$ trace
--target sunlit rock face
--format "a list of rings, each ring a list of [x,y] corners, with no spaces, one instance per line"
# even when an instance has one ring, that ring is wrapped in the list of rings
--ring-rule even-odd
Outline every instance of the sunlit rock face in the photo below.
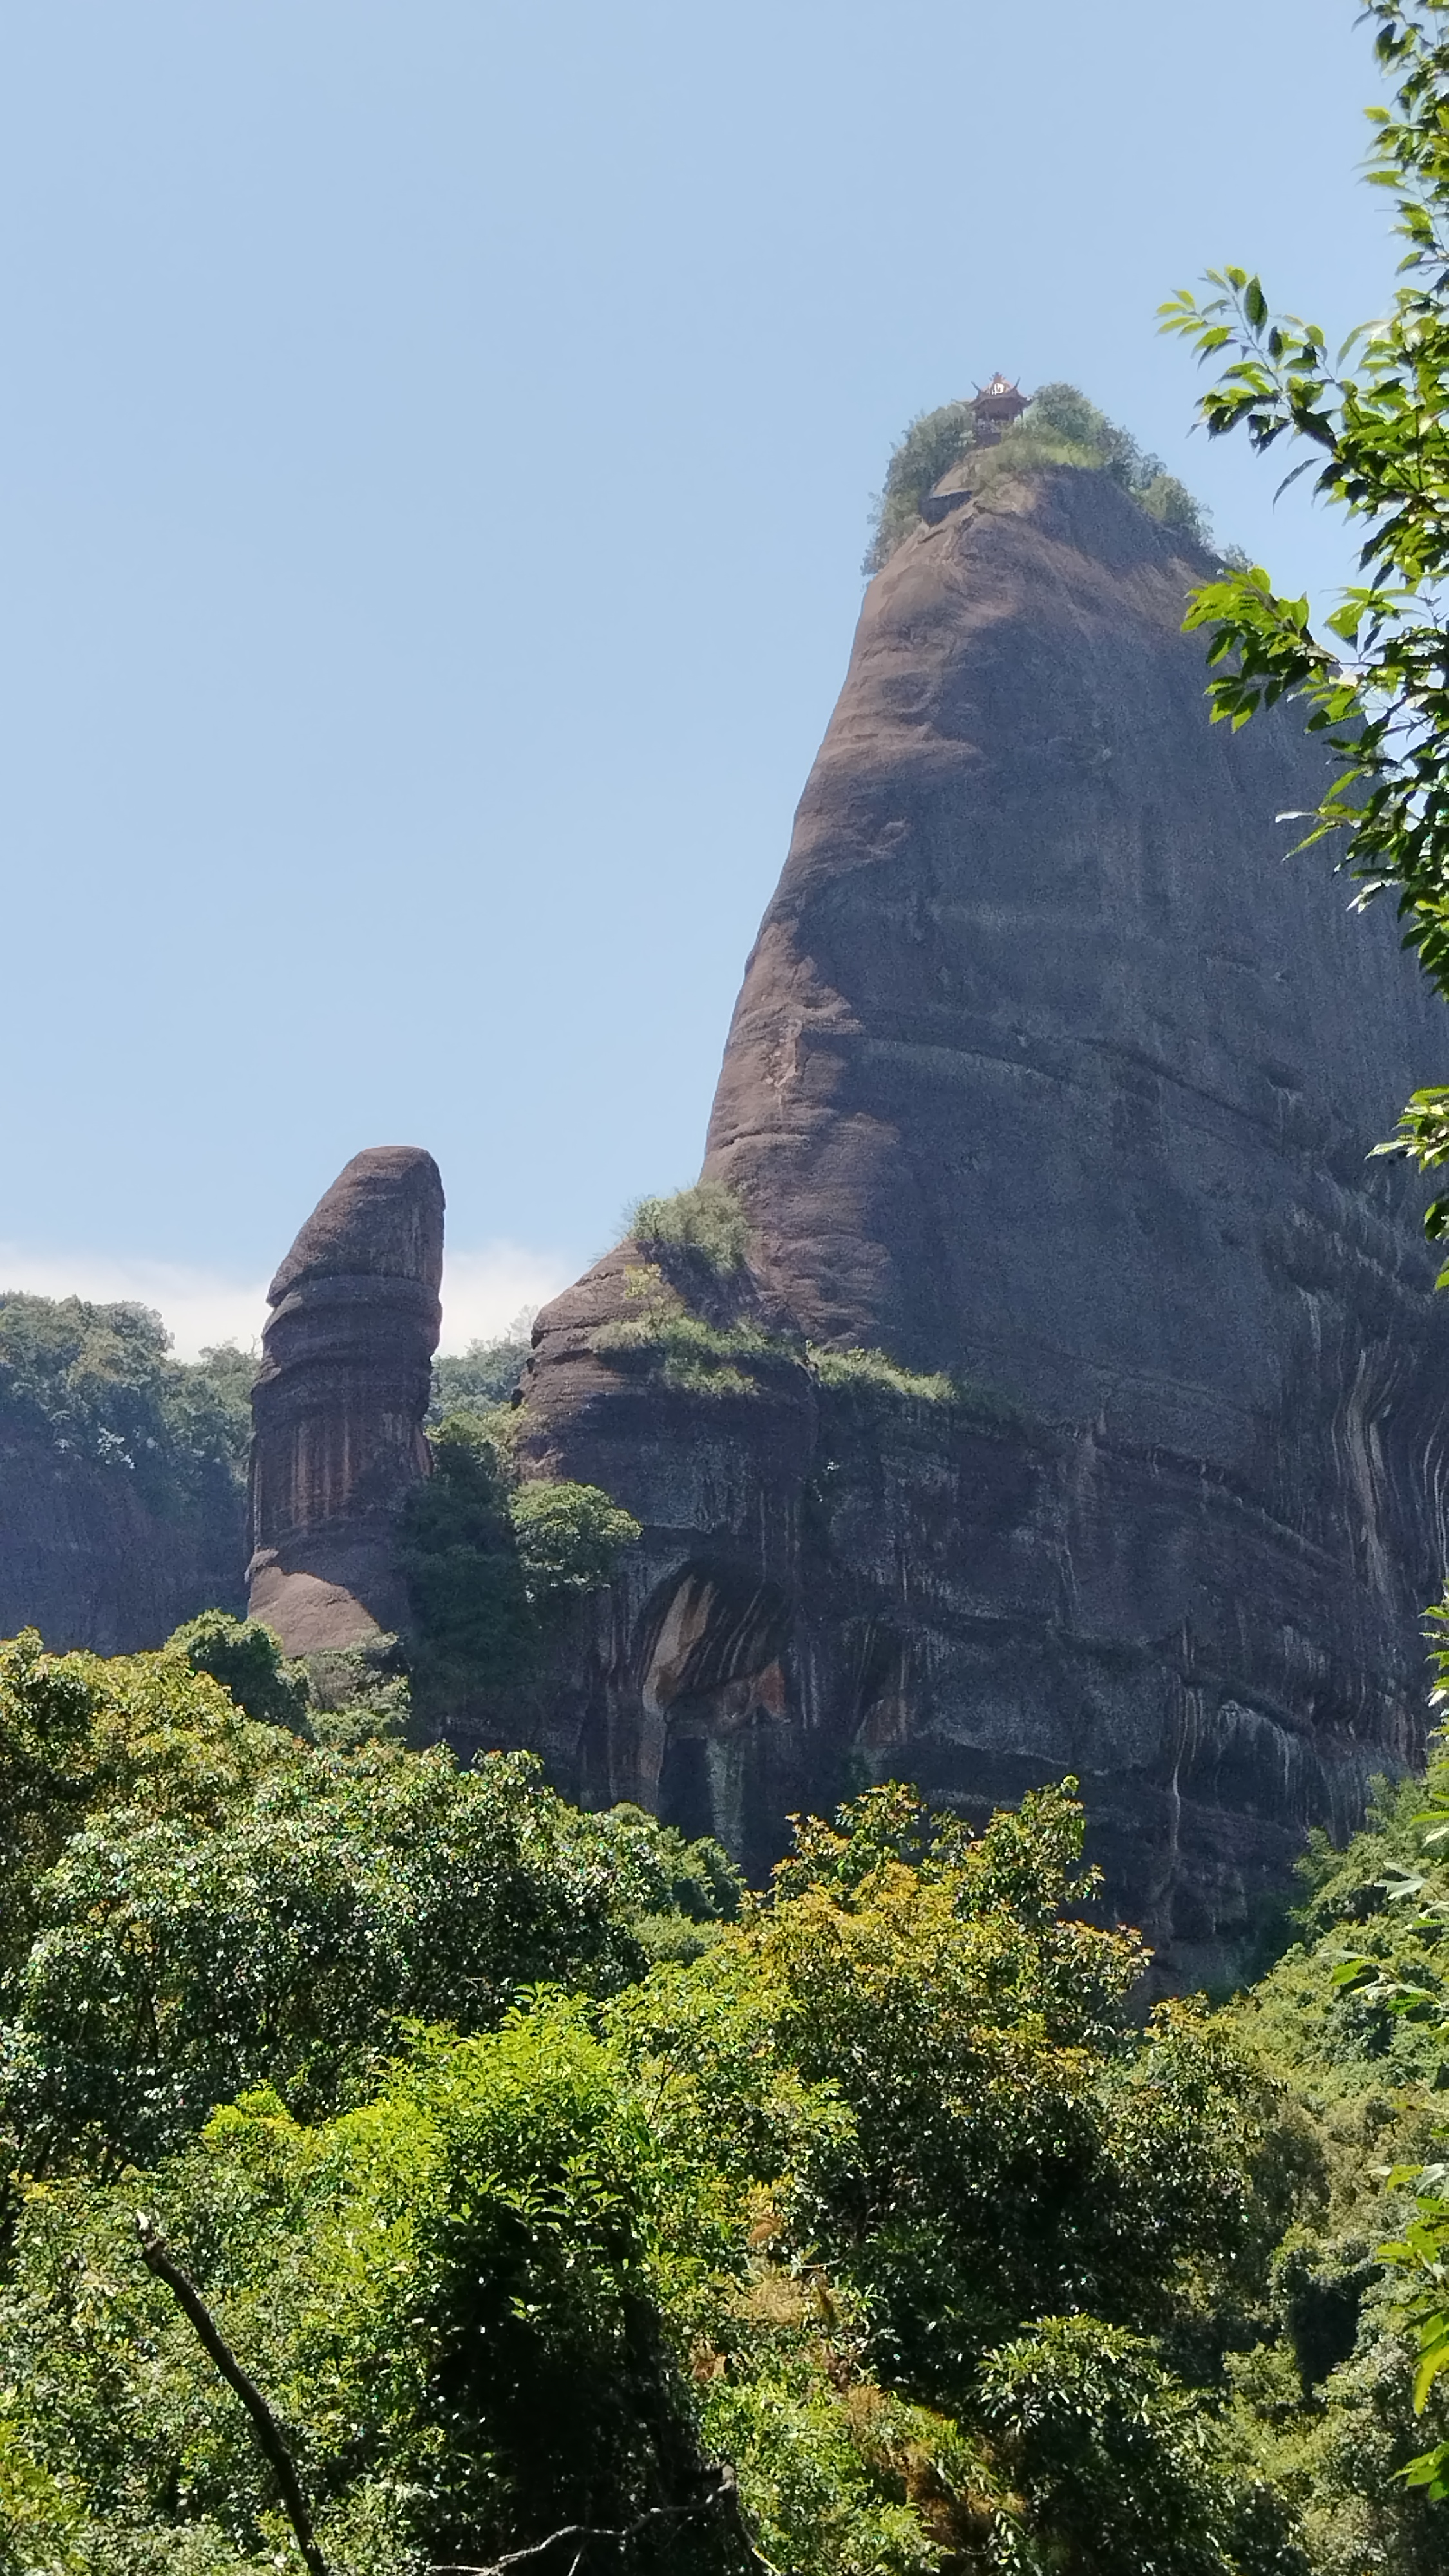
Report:
[[[354,1156],[308,1219],[271,1284],[261,1370],[254,1391],[250,1494],[251,1560],[248,1573],[250,1613],[272,1625],[292,1654],[364,1643],[405,1624],[406,1605],[395,1559],[396,1514],[412,1485],[430,1469],[423,1426],[440,1323],[444,1204],[440,1175],[430,1155],[414,1147],[379,1147]]]
[[[1442,1076],[1443,1017],[1400,952],[1390,914],[1350,915],[1347,886],[1277,818],[1321,794],[1325,755],[1282,708],[1235,736],[1207,724],[1202,641],[1180,633],[1185,591],[1209,566],[1101,475],[1057,468],[966,506],[907,542],[869,589],[849,671],[733,1016],[704,1169],[738,1189],[754,1223],[751,1292],[790,1324],[756,1395],[683,1393],[594,1351],[596,1329],[621,1312],[627,1248],[541,1316],[521,1452],[531,1469],[604,1483],[645,1523],[645,1538],[555,1695],[546,1731],[554,1769],[594,1795],[639,1795],[694,1826],[713,1820],[758,1867],[781,1842],[785,1810],[894,1774],[973,1814],[1069,1768],[1079,1774],[1114,1900],[1158,1942],[1168,1976],[1210,1974],[1239,1954],[1310,1822],[1347,1830],[1373,1773],[1411,1759],[1425,1731],[1421,1608],[1442,1578],[1449,1325],[1403,1171],[1365,1158],[1415,1084]],[[965,1383],[956,1402],[816,1384],[799,1355],[801,1342],[872,1349]]]

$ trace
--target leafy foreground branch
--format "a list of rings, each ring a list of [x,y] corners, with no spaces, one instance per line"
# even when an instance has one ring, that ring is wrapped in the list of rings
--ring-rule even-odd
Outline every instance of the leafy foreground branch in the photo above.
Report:
[[[1396,84],[1392,107],[1371,107],[1370,183],[1391,193],[1405,253],[1389,313],[1353,332],[1331,363],[1321,327],[1272,309],[1259,277],[1235,266],[1211,274],[1206,302],[1184,291],[1162,308],[1163,328],[1184,336],[1204,362],[1228,361],[1199,407],[1212,437],[1242,429],[1260,455],[1286,440],[1309,450],[1286,480],[1314,471],[1314,490],[1361,532],[1360,582],[1344,590],[1321,635],[1313,631],[1308,600],[1278,594],[1264,568],[1230,570],[1195,593],[1187,624],[1209,630],[1212,716],[1236,728],[1287,694],[1297,694],[1334,757],[1338,773],[1313,815],[1302,846],[1336,835],[1363,902],[1394,893],[1406,941],[1440,995],[1449,1000],[1449,262],[1449,0],[1375,0],[1361,15],[1375,26],[1375,58]],[[1416,1091],[1386,1152],[1410,1156],[1430,1170],[1449,1162],[1449,1087]],[[1449,1233],[1449,1197],[1436,1199],[1425,1221],[1431,1239]]]
[[[1309,451],[1286,480],[1316,469],[1314,489],[1360,531],[1360,582],[1346,589],[1316,636],[1307,600],[1277,594],[1266,569],[1234,570],[1196,592],[1186,624],[1208,630],[1212,715],[1236,728],[1289,693],[1298,695],[1338,765],[1332,782],[1300,847],[1334,835],[1365,902],[1393,892],[1405,940],[1441,997],[1449,1001],[1449,0],[1371,0],[1360,16],[1373,27],[1375,60],[1392,83],[1392,104],[1371,107],[1370,182],[1392,196],[1403,255],[1389,313],[1355,330],[1331,363],[1321,327],[1272,309],[1259,277],[1235,266],[1212,274],[1206,303],[1184,292],[1162,308],[1164,328],[1184,336],[1205,362],[1227,361],[1199,407],[1211,436],[1242,430],[1260,455],[1286,440]],[[1420,2181],[1419,2209],[1382,2255],[1419,2281],[1412,2305],[1420,2345],[1413,2404],[1422,2413],[1449,2364],[1449,2201],[1442,2196],[1445,2167],[1399,2164],[1394,2182]],[[1435,1953],[1449,1919],[1442,1895],[1413,1917],[1414,1966],[1370,1964],[1355,1951],[1338,1967],[1339,1982],[1386,2010],[1430,2023],[1443,2044],[1449,2025]],[[1429,1172],[1449,1164],[1449,1085],[1416,1090],[1382,1153],[1410,1157]],[[1436,2499],[1449,2498],[1449,2439],[1404,2463],[1398,2474]],[[1449,1236],[1449,1195],[1436,1196],[1423,1220],[1430,1240]],[[1423,1873],[1403,1873],[1390,1892],[1400,1901],[1422,1893]],[[1424,1820],[1442,1835],[1449,1804],[1437,1800]]]
[[[1420,2028],[1449,2068],[1449,1986],[1445,1976],[1449,1897],[1440,1856],[1449,1844],[1449,1773],[1442,1766],[1430,1779],[1427,1804],[1414,1815],[1424,1839],[1424,1858],[1395,1866],[1382,1883],[1387,1902],[1400,1910],[1404,1925],[1391,1958],[1351,1950],[1334,1967],[1334,1984],[1360,2002]],[[1395,2237],[1377,2249],[1379,2261],[1394,2266],[1405,2285],[1406,2308],[1417,2346],[1412,2398],[1415,2414],[1422,2417],[1449,2364],[1449,2165],[1440,2159],[1430,2163],[1400,2163],[1387,2174],[1391,2189],[1413,2193],[1413,2203]],[[1449,2497],[1449,2437],[1409,2461],[1399,2475],[1438,2503]],[[1435,1612],[1439,1702],[1449,1695],[1449,1611]]]

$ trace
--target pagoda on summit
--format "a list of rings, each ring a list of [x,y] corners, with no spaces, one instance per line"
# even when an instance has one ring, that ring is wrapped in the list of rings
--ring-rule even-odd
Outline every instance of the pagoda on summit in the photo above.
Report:
[[[984,389],[978,388],[974,401],[969,406],[973,414],[975,427],[974,444],[979,447],[997,444],[1004,430],[1018,420],[1027,408],[1029,399],[998,370]]]

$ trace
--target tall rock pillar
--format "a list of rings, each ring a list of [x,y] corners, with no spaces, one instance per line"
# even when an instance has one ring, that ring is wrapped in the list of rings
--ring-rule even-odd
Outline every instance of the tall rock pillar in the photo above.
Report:
[[[1416,1758],[1428,1723],[1421,1606],[1439,1590],[1449,1543],[1449,1300],[1435,1299],[1413,1177],[1368,1156],[1413,1087],[1442,1077],[1446,1022],[1384,904],[1361,921],[1317,854],[1286,860],[1292,812],[1316,805],[1331,768],[1288,704],[1234,735],[1207,722],[1203,641],[1181,632],[1186,595],[1213,562],[1100,473],[1058,465],[970,493],[971,459],[869,587],[845,687],[800,804],[790,855],[746,970],[713,1107],[704,1172],[742,1200],[759,1309],[794,1318],[800,1391],[741,1362],[711,1386],[639,1351],[638,1248],[611,1257],[540,1316],[517,1449],[527,1471],[607,1484],[644,1527],[575,1699],[576,1775],[759,1853],[792,1807],[825,1807],[853,1783],[898,1776],[971,1817],[1071,1771],[1112,1896],[1185,1983],[1232,1973],[1310,1825],[1348,1832],[1372,1777]]]
[[[272,1281],[261,1371],[254,1389],[250,1495],[249,1609],[273,1628],[291,1654],[359,1644],[402,1625],[406,1606],[395,1556],[395,1515],[409,1488],[429,1471],[423,1427],[429,1396],[431,1359],[439,1336],[444,1196],[437,1164],[419,1147],[377,1147],[355,1155],[319,1202]]]

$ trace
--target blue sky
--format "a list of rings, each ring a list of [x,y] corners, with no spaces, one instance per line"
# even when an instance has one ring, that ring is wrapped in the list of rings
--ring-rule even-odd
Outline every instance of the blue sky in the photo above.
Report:
[[[1353,0],[1039,0],[1031,12],[960,0],[338,0],[14,0],[0,11],[0,867],[0,1284],[148,1296],[188,1348],[218,1331],[251,1332],[260,1284],[339,1165],[364,1143],[426,1143],[449,1194],[451,1342],[562,1285],[612,1240],[627,1200],[693,1178],[733,995],[850,648],[869,498],[906,420],[1003,366],[1025,383],[1072,378],[1184,476],[1234,538],[1295,584],[1327,585],[1344,564],[1335,528],[1243,454],[1191,437],[1192,362],[1154,332],[1157,302],[1223,258],[1260,265],[1271,294],[1335,331],[1383,305],[1394,265],[1382,202],[1356,179],[1374,76]]]

